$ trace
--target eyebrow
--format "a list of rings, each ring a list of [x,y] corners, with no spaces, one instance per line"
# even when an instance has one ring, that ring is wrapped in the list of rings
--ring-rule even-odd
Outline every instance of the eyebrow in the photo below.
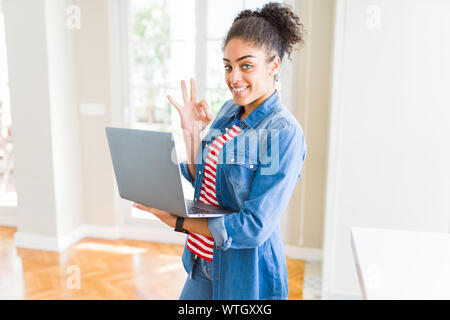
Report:
[[[237,62],[246,58],[256,58],[255,56],[251,55],[245,55],[247,56],[243,56],[237,59],[236,62]],[[225,61],[230,62],[230,60],[225,58],[222,59]]]

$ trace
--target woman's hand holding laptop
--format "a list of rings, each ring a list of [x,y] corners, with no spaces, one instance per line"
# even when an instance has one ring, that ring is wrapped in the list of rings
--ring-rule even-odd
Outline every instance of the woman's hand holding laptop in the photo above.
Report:
[[[193,232],[199,234],[209,237],[213,237],[208,227],[208,218],[185,218],[183,228],[189,232]],[[143,210],[153,214],[158,218],[164,223],[170,227],[175,229],[176,224],[177,216],[170,213],[166,211],[153,208],[144,205],[139,203],[134,202],[133,206],[141,210]]]
[[[133,206],[141,210],[143,210],[153,214],[164,223],[173,228],[175,228],[176,220],[177,216],[170,213],[166,211],[157,209],[156,208],[152,208],[139,203],[133,202]]]

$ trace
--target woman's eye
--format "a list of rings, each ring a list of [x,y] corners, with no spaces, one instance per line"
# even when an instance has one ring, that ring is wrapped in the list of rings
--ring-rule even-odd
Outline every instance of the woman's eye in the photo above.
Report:
[[[243,66],[242,64],[242,69],[247,70],[253,67],[251,66],[253,65],[248,64],[244,64]],[[231,71],[232,69],[232,67],[228,65],[225,65],[224,68],[226,71]]]

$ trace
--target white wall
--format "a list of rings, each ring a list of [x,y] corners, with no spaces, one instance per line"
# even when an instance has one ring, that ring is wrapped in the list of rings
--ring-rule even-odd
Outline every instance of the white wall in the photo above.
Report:
[[[15,235],[16,245],[51,250],[58,250],[65,246],[82,222],[83,212],[78,123],[74,60],[74,35],[66,26],[66,9],[72,1],[38,0],[40,1],[8,0],[3,2],[8,56],[8,66],[10,78],[12,125],[14,145],[16,187],[18,196],[17,219],[18,231]]]
[[[5,30],[7,43],[8,69],[10,86],[12,125],[14,144],[15,170],[14,170],[18,200],[17,216],[22,216],[32,213],[40,219],[19,219],[18,224],[19,229],[25,232],[32,230],[39,230],[40,235],[56,235],[55,202],[53,184],[53,164],[51,140],[48,73],[45,21],[43,1],[3,1],[3,9],[5,17]],[[33,25],[31,29],[29,22]]]
[[[81,16],[80,29],[75,32],[76,42],[75,62],[77,67],[77,92],[80,105],[85,104],[99,104],[104,106],[104,112],[96,114],[79,114],[83,187],[83,198],[85,203],[84,212],[85,223],[94,225],[113,226],[118,223],[114,205],[115,201],[114,187],[115,181],[104,128],[111,124],[112,112],[110,97],[112,93],[110,87],[109,17],[108,0],[77,0],[73,3],[80,8]]]
[[[334,22],[334,0],[302,0],[296,2],[297,13],[300,17],[305,29],[304,47],[294,53],[295,61],[295,81],[293,87],[292,111],[302,126],[305,136],[307,147],[307,153],[301,179],[295,189],[289,205],[289,226],[285,233],[288,242],[311,252],[318,258],[322,256],[326,177],[327,173],[328,122],[330,98],[332,49]]]
[[[58,234],[62,235],[72,231],[83,223],[83,206],[81,160],[80,154],[79,128],[77,107],[76,76],[74,53],[75,44],[74,37],[75,31],[67,29],[66,22],[66,9],[71,4],[71,0],[58,1],[46,0],[45,8],[48,64],[49,68],[49,84],[52,140],[54,172],[54,183],[58,228]]]
[[[330,149],[324,249],[323,280],[323,298],[359,298],[360,292],[350,245],[350,228],[356,226],[443,232],[450,232],[450,147],[450,61],[450,2],[442,0],[427,1],[423,0],[393,1],[369,0],[337,1],[332,108],[330,134]]]

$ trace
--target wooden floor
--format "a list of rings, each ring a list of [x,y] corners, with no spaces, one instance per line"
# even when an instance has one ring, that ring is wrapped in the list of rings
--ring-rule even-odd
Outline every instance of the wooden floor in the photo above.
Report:
[[[0,227],[0,299],[177,299],[180,293],[187,275],[181,263],[181,254],[184,246],[141,241],[129,240],[119,240],[115,241],[86,238],[61,253],[21,248],[14,247],[13,235],[17,229],[13,227]],[[302,299],[302,289],[304,265],[304,261],[299,260],[287,259],[289,279],[289,299]]]

